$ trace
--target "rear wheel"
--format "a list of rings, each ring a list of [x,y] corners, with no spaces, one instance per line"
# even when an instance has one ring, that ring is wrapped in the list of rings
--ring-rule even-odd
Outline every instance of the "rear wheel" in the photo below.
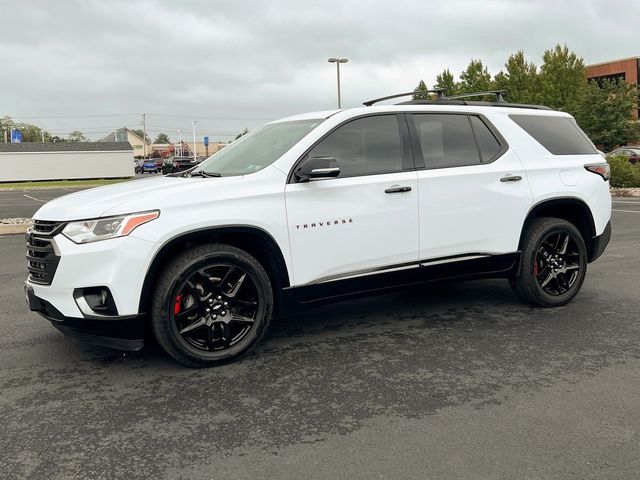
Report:
[[[273,308],[273,294],[268,275],[259,262],[245,251],[225,244],[211,244],[193,248],[173,258],[162,272],[153,296],[151,317],[153,333],[161,347],[175,359],[188,366],[207,366],[230,362],[249,352],[263,337],[269,324]]]
[[[523,238],[521,265],[518,275],[510,280],[511,285],[520,298],[527,302],[544,307],[551,307],[563,305],[572,300],[580,290],[586,274],[587,264],[587,249],[583,238],[579,230],[571,223],[563,219],[542,217],[535,220],[527,227]]]

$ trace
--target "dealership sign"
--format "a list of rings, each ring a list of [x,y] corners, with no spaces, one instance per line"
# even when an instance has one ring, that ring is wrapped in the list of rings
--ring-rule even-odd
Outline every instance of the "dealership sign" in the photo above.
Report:
[[[11,129],[11,143],[22,143],[22,135],[21,131],[17,129],[13,129],[12,131]]]

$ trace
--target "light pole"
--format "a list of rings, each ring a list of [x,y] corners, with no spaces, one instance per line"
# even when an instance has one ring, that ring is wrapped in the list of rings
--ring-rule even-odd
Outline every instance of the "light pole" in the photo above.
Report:
[[[193,120],[191,121],[193,128],[193,154],[194,162],[196,162],[196,126],[197,120]]]
[[[330,63],[336,63],[337,71],[337,91],[338,105],[338,109],[342,108],[341,107],[341,100],[340,77],[340,64],[343,63],[347,63],[349,59],[343,58],[335,58],[333,57],[328,59],[329,64]]]

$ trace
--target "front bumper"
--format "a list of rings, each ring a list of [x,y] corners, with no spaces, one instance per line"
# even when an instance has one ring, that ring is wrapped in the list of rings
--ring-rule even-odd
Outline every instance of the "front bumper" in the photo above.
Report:
[[[74,318],[65,316],[49,302],[35,295],[34,287],[25,282],[25,298],[30,310],[38,313],[51,322],[53,326],[69,337],[76,338],[90,344],[112,348],[120,350],[136,351],[144,347],[144,315],[110,317],[103,319]]]

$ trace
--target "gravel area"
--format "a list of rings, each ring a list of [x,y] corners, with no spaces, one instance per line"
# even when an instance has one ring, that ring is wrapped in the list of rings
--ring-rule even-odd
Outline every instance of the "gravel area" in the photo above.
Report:
[[[4,218],[0,219],[0,224],[6,225],[7,224],[12,224],[10,225],[19,224],[27,224],[31,223],[31,219],[29,218]]]

